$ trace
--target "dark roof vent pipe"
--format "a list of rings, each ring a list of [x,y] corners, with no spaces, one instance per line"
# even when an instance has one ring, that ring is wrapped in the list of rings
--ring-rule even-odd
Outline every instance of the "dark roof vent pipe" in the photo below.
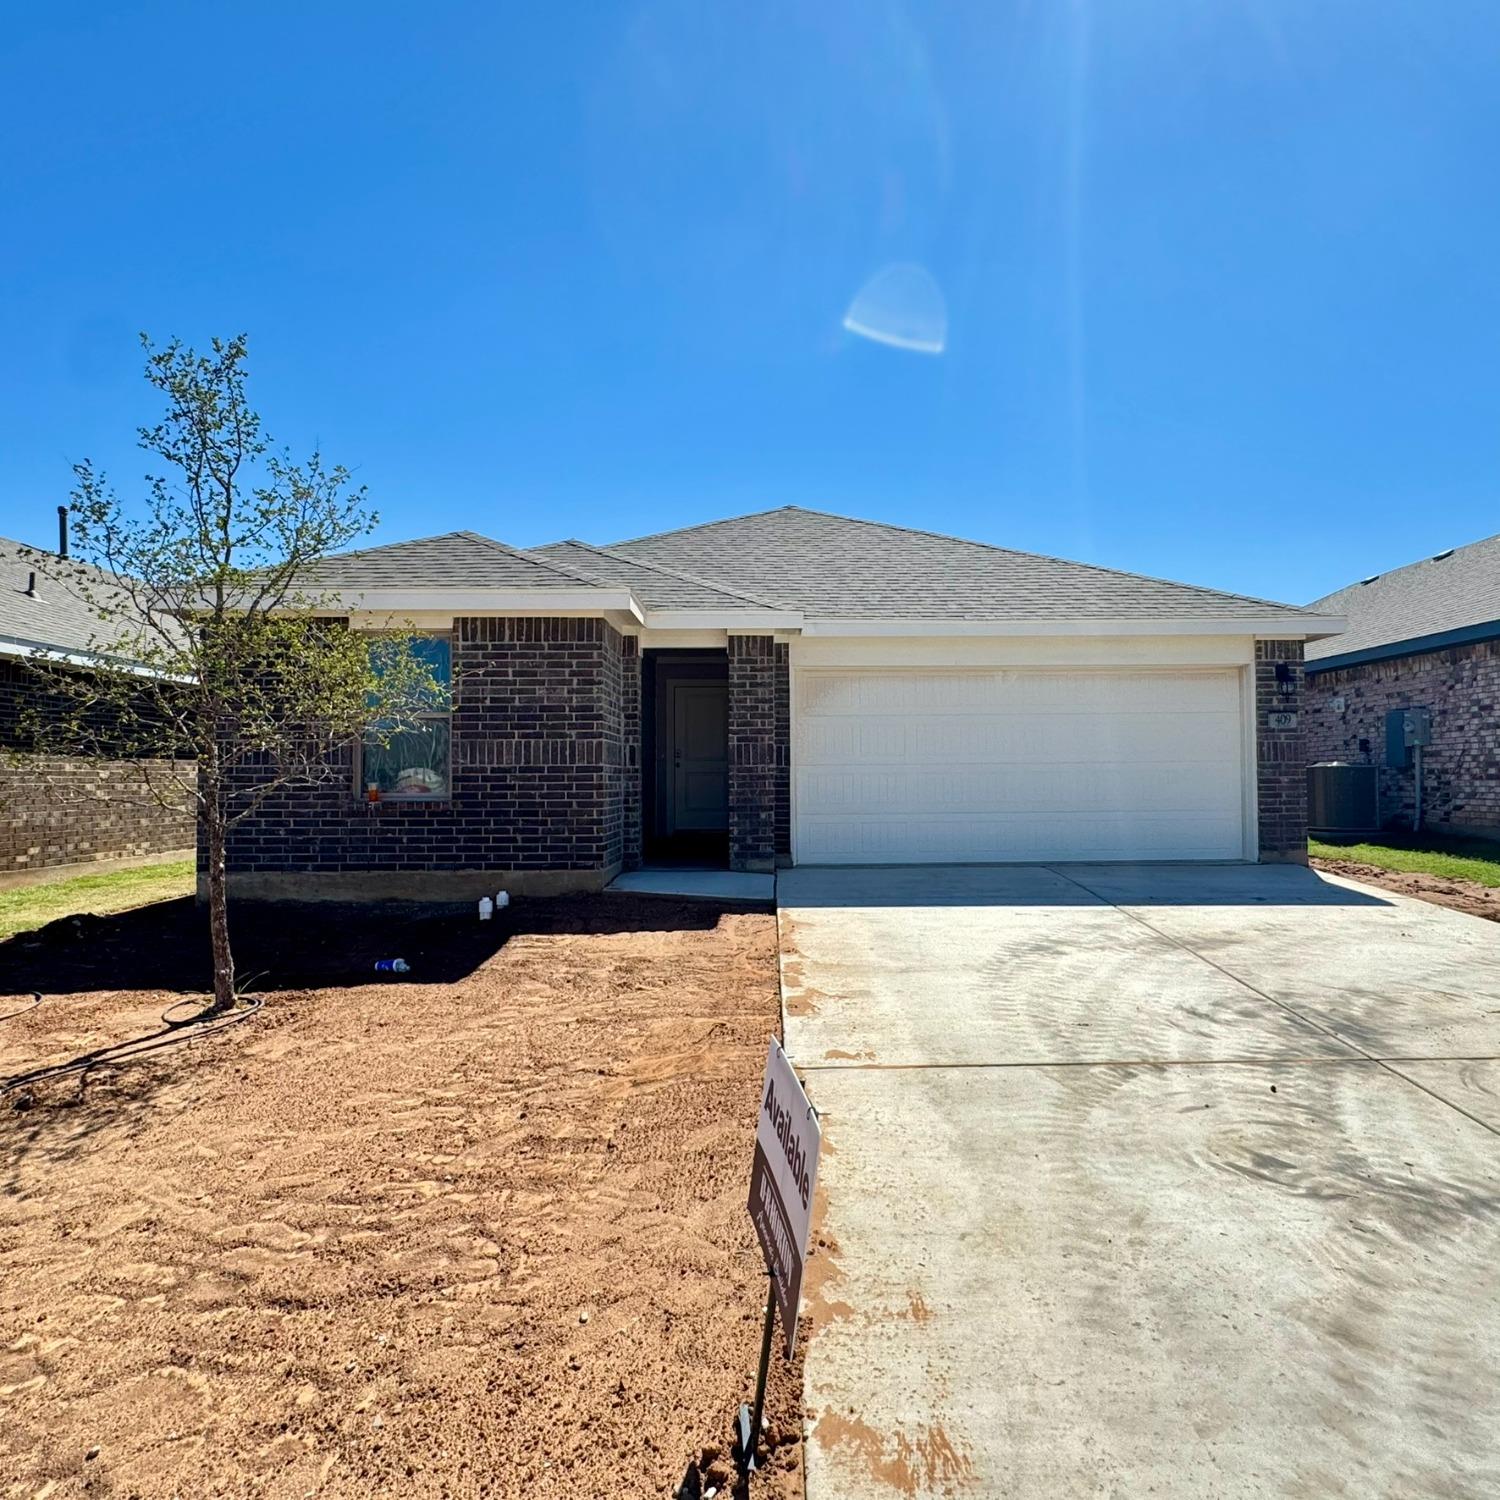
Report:
[[[28,577],[28,583],[24,592],[29,597],[36,598],[36,574],[34,570],[29,572]]]
[[[69,555],[68,546],[68,506],[59,504],[57,508],[58,516],[58,554],[60,558],[66,559]]]

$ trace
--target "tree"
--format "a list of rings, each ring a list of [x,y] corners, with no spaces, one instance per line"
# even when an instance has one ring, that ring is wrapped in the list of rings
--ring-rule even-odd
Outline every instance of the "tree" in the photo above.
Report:
[[[247,338],[215,339],[205,355],[174,341],[159,348],[143,335],[147,379],[165,401],[162,420],[139,430],[139,444],[165,466],[167,473],[146,475],[144,495],[128,507],[92,462],[76,464],[70,509],[74,555],[64,560],[36,553],[52,577],[83,600],[99,623],[85,663],[51,654],[34,663],[47,676],[48,708],[32,715],[28,728],[32,751],[105,756],[140,766],[154,799],[194,810],[206,865],[215,1011],[235,1004],[235,971],[229,933],[226,855],[229,830],[281,790],[346,776],[348,747],[369,737],[387,741],[441,702],[445,692],[397,622],[377,634],[354,631],[337,614],[337,596],[317,588],[320,562],[373,529],[378,520],[344,467],[326,467],[318,452],[299,465],[272,446],[246,396]],[[197,770],[161,770],[163,752],[194,759]]]

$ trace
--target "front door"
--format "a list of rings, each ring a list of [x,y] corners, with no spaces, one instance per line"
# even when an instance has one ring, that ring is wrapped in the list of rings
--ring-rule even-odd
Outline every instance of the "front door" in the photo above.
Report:
[[[686,682],[673,685],[673,743],[672,794],[668,811],[668,832],[727,830],[727,685],[723,682]]]

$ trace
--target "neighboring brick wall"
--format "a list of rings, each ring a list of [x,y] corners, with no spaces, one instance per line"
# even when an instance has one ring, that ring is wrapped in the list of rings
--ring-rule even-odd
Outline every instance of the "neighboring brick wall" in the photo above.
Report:
[[[174,807],[163,807],[153,793],[153,787],[175,798],[171,777],[175,763],[163,760],[140,763],[35,754],[21,763],[0,763],[0,874],[192,850],[195,836],[193,818],[186,808],[186,796]],[[193,761],[176,762],[175,770],[190,781],[194,773]]]
[[[20,660],[0,660],[0,747],[29,753],[0,760],[0,874],[155,855],[192,849],[196,835],[185,793],[179,803],[164,807],[151,789],[176,800],[171,775],[175,762],[166,759],[135,762],[94,757],[30,753],[21,720],[30,712],[71,707],[71,700],[53,702],[46,685]],[[190,780],[194,767],[190,760],[175,763],[179,775]]]
[[[1415,770],[1385,764],[1385,716],[1389,710],[1420,706],[1432,709],[1432,744],[1423,751],[1423,822],[1457,833],[1500,833],[1500,641],[1490,641],[1309,674],[1306,691],[1309,761],[1374,762],[1379,768],[1382,823],[1410,826],[1414,812]],[[1358,749],[1361,738],[1370,742],[1368,755]],[[1343,699],[1343,709],[1333,707],[1336,699]]]
[[[735,870],[770,871],[775,865],[778,773],[776,737],[777,705],[776,645],[772,636],[728,636],[728,680],[729,828],[730,868]]]
[[[454,622],[453,787],[445,800],[365,802],[356,796],[352,756],[345,755],[326,784],[280,791],[230,833],[230,872],[301,872],[607,869],[622,863],[632,821],[638,827],[638,774],[627,775],[626,715],[639,719],[638,662],[633,646],[602,619],[465,617]]]
[[[790,692],[789,647],[787,643],[777,643],[774,648],[774,679],[775,705],[774,728],[775,756],[775,854],[778,865],[791,865],[790,798]]]
[[[1299,641],[1256,641],[1255,692],[1259,850],[1261,861],[1305,863],[1307,856],[1306,771],[1307,759],[1301,715],[1303,643]],[[1290,696],[1279,693],[1275,667],[1280,662],[1289,663],[1297,689]],[[1272,713],[1298,713],[1298,727],[1290,729],[1273,729],[1269,723]]]

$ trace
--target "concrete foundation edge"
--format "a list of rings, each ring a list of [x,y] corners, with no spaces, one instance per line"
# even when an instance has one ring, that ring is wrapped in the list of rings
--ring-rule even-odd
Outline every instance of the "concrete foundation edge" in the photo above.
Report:
[[[450,902],[474,900],[502,889],[515,896],[544,897],[601,891],[621,870],[619,863],[600,869],[559,870],[371,871],[327,872],[243,872],[230,874],[228,884],[231,899],[258,901],[332,902],[347,903],[390,901],[413,902]],[[199,872],[197,894],[200,901],[207,899],[206,875]]]
[[[1308,862],[1308,854],[1305,845],[1302,849],[1284,850],[1261,850],[1258,863],[1267,864],[1286,864],[1306,866]]]

